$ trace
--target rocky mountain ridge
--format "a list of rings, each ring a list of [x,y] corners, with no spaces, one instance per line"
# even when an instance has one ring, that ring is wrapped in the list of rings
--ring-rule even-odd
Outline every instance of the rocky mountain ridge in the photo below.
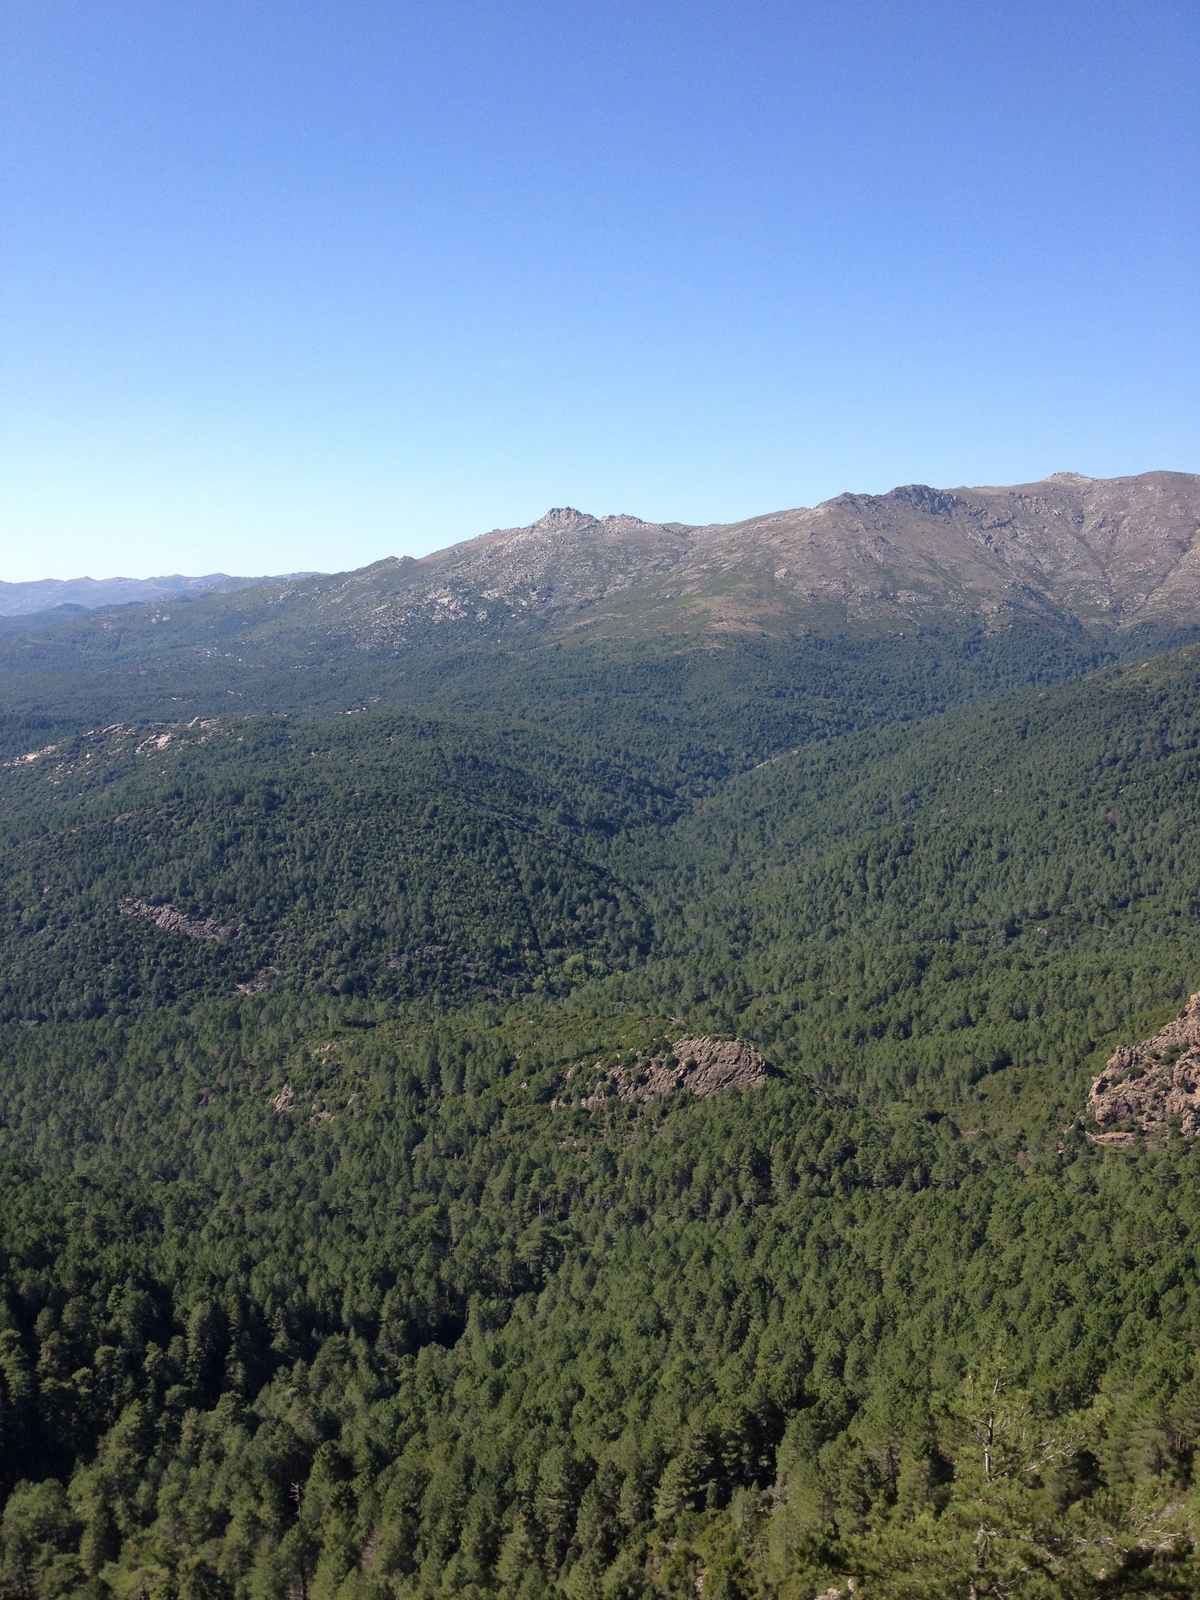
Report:
[[[448,632],[457,637],[490,637],[509,630],[551,625],[674,567],[691,549],[690,533],[682,524],[657,525],[626,515],[596,517],[570,508],[554,508],[530,527],[497,530],[421,558],[389,558],[353,572],[322,577],[283,590],[269,603],[290,608],[306,603],[315,617],[362,648],[395,651],[416,643],[443,639]]]
[[[549,613],[573,609],[623,590],[658,573],[670,571],[692,551],[692,530],[682,524],[653,524],[625,514],[596,517],[569,507],[552,509],[536,523],[524,528],[497,530],[426,557],[419,565],[436,571],[448,581],[461,580],[484,600],[521,608],[538,603]]]
[[[769,632],[792,625],[897,625],[970,620],[987,624],[1020,613],[1107,630],[1200,617],[1200,475],[1152,471],[1129,479],[1096,480],[1065,472],[1029,485],[938,490],[917,483],[878,496],[843,494],[814,508],[777,512],[736,524],[690,529],[691,550],[667,577],[644,585],[664,607],[723,631],[758,626]]]
[[[146,671],[301,672],[365,654],[434,668],[447,653],[598,641],[714,646],[736,638],[784,641],[844,634],[894,636],[916,629],[995,632],[1021,620],[1102,642],[1120,635],[1160,643],[1172,631],[1200,629],[1200,475],[1154,472],[1106,481],[1063,472],[1031,485],[945,489],[910,484],[880,496],[844,494],[815,507],[781,511],[726,525],[653,524],[625,514],[601,517],[560,506],[525,528],[499,529],[420,558],[388,558],[351,572],[261,581],[233,592],[99,611],[0,640],[0,660],[14,671],[135,668]]]
[[[358,571],[288,587],[280,604],[310,599],[314,612],[361,648],[394,650],[449,632],[463,639],[534,629],[567,635],[581,630],[626,635],[676,630],[691,633],[775,633],[973,623],[990,627],[1020,615],[1111,633],[1143,624],[1200,623],[1200,475],[1155,472],[1104,481],[1064,472],[1030,485],[940,490],[912,484],[879,496],[844,494],[818,506],[771,513],[734,524],[647,523],[628,515],[596,517],[572,508],[555,508],[529,527],[498,530],[419,559],[389,560]]]

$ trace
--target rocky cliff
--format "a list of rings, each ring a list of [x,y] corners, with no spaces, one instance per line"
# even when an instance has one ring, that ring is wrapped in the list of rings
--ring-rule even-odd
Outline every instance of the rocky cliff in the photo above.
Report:
[[[1100,1131],[1091,1134],[1096,1143],[1130,1144],[1142,1136],[1168,1133],[1175,1124],[1186,1138],[1200,1133],[1200,994],[1193,995],[1182,1012],[1151,1038],[1136,1045],[1119,1047],[1091,1086],[1086,1109],[1087,1122]]]

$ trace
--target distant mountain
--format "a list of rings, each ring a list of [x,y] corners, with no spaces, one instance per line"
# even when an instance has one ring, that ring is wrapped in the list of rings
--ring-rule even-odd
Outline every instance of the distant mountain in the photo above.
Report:
[[[1066,473],[1017,487],[939,490],[915,484],[878,496],[844,494],[813,508],[782,511],[730,525],[689,526],[556,508],[528,527],[496,530],[421,558],[388,558],[351,572],[257,580],[225,593],[187,591],[146,603],[105,607],[24,627],[0,627],[0,746],[16,755],[69,730],[131,720],[207,715],[230,708],[323,714],[379,704],[485,710],[632,741],[656,765],[666,752],[696,774],[730,770],[812,737],[883,717],[924,715],[964,699],[1008,693],[1200,639],[1200,476],[1154,472],[1106,481]],[[886,713],[879,684],[892,684]]]
[[[364,648],[397,650],[448,630],[460,638],[534,627],[642,635],[665,631],[781,634],[970,623],[991,628],[1021,615],[1106,633],[1142,624],[1173,625],[1200,622],[1200,475],[1152,472],[1108,481],[1065,472],[1028,485],[940,490],[913,484],[879,496],[844,494],[818,506],[773,513],[728,525],[652,524],[627,515],[598,518],[572,508],[557,508],[527,528],[497,530],[422,559],[381,562],[355,573],[318,578],[293,590],[288,598]]]
[[[814,508],[774,513],[731,525],[690,529],[688,553],[667,577],[644,585],[638,611],[648,603],[663,621],[665,612],[722,630],[757,627],[773,631],[799,621],[809,626],[974,620],[990,623],[1019,614],[1071,621],[1104,631],[1148,623],[1194,622],[1200,618],[1200,476],[1170,471],[1105,480],[1065,472],[1028,485],[940,490],[913,484],[880,496],[843,494]]]
[[[391,655],[433,641],[458,644],[532,630],[572,633],[581,628],[635,637],[666,632],[777,635],[971,624],[992,628],[1020,616],[1084,627],[1094,632],[1200,623],[1200,475],[1151,472],[1118,479],[1091,479],[1070,472],[1015,487],[937,489],[912,484],[879,496],[846,493],[815,507],[774,512],[733,524],[648,523],[627,514],[597,517],[569,507],[553,509],[529,527],[496,530],[424,557],[388,558],[348,573],[253,578],[209,577],[0,584],[0,615],[42,611],[63,601],[95,608],[174,595],[252,590],[190,614],[190,626],[212,627],[245,645],[282,643],[285,635],[312,635]]]
[[[219,573],[198,577],[171,575],[138,580],[120,577],[98,580],[87,577],[67,580],[52,579],[12,583],[0,581],[0,616],[18,616],[47,612],[61,606],[81,607],[87,610],[133,602],[147,602],[182,593],[230,592],[259,584],[288,581],[279,577],[240,577]],[[309,573],[291,573],[286,578],[305,577]],[[52,621],[66,620],[55,616]]]
[[[311,577],[257,590],[235,602],[239,635],[247,644],[296,629],[392,655],[435,642],[444,646],[519,634],[592,632],[642,638],[668,633],[797,635],[852,630],[879,633],[916,625],[995,628],[1020,617],[1108,634],[1141,625],[1176,626],[1200,623],[1200,475],[1155,472],[1104,481],[1066,472],[1029,485],[941,490],[913,484],[879,496],[844,494],[816,507],[770,513],[732,525],[649,524],[629,515],[596,517],[572,508],[556,508],[528,527],[495,531],[422,558],[387,559],[351,573]]]

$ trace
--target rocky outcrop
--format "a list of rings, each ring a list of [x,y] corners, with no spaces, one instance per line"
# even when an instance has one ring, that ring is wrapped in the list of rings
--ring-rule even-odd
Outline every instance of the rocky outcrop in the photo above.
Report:
[[[643,1103],[680,1089],[702,1097],[729,1089],[742,1089],[763,1086],[771,1075],[767,1061],[754,1047],[740,1040],[721,1040],[702,1036],[679,1039],[666,1054],[645,1058],[639,1056],[609,1069],[607,1081],[581,1103],[593,1110],[612,1097]]]
[[[1137,1045],[1119,1047],[1092,1085],[1086,1108],[1088,1122],[1102,1131],[1090,1133],[1095,1142],[1109,1145],[1131,1144],[1140,1137],[1170,1132],[1176,1118],[1180,1132],[1188,1138],[1200,1134],[1200,994],[1193,995],[1182,1012],[1151,1038]]]
[[[137,899],[126,899],[119,902],[118,909],[123,915],[134,916],[149,922],[163,932],[179,934],[189,938],[221,942],[236,936],[236,931],[212,918],[191,916],[167,904],[154,905]]]

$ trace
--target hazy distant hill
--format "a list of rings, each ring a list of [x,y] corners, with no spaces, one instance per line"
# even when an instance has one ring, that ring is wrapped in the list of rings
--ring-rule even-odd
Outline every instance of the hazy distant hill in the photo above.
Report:
[[[64,603],[47,609],[13,615],[0,613],[0,640],[16,634],[55,626],[87,614],[87,608],[79,605]]]
[[[19,616],[49,611],[60,606],[82,607],[88,610],[134,602],[146,602],[181,593],[229,592],[262,583],[285,581],[278,577],[240,577],[219,573],[198,577],[171,575],[138,580],[120,577],[98,580],[87,577],[65,580],[52,579],[12,583],[0,581],[0,616]],[[307,576],[303,573],[292,573],[287,578]],[[62,621],[64,616],[46,620]]]

